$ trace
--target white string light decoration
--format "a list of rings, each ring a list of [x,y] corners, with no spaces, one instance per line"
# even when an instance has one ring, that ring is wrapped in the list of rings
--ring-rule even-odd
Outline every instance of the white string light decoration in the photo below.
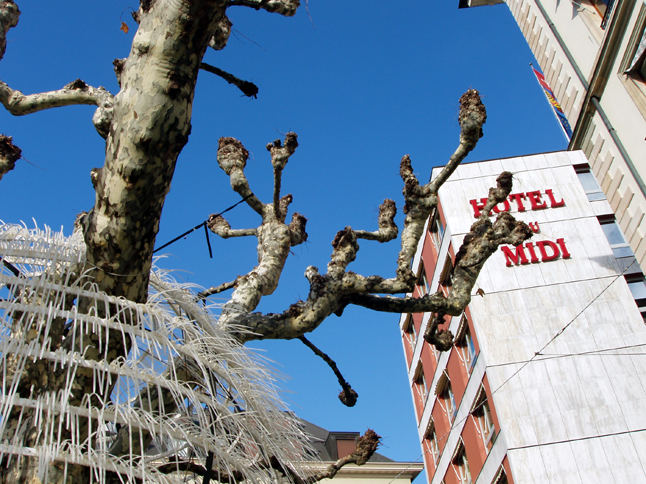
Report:
[[[54,231],[0,223],[0,256],[4,265],[0,274],[0,370],[3,376],[0,391],[0,464],[4,467],[36,460],[43,483],[53,463],[69,472],[73,464],[88,467],[91,482],[147,482],[152,483],[203,482],[194,469],[211,464],[210,482],[232,482],[284,482],[284,477],[271,468],[278,462],[297,478],[307,478],[307,470],[297,463],[312,459],[312,450],[294,415],[285,411],[276,389],[276,375],[262,358],[240,344],[216,323],[217,306],[201,304],[187,287],[175,282],[168,274],[153,268],[148,302],[140,304],[101,293],[87,276],[83,276],[85,247],[80,233],[69,237]],[[91,358],[88,351],[79,350],[92,334],[99,339],[98,356]],[[122,356],[107,360],[108,342],[121,344]]]

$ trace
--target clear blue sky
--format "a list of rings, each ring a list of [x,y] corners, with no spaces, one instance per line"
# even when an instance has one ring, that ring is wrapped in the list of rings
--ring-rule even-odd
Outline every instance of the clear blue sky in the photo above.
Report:
[[[457,144],[457,99],[467,88],[479,89],[489,112],[484,137],[468,160],[479,160],[563,149],[567,146],[559,127],[528,66],[534,60],[505,5],[458,10],[458,0],[381,2],[367,1],[312,0],[291,19],[239,7],[229,9],[234,31],[224,52],[208,52],[204,60],[256,83],[260,89],[258,100],[242,97],[236,89],[206,72],[200,73],[195,100],[192,136],[180,158],[162,218],[158,242],[164,242],[238,200],[214,159],[219,136],[237,136],[252,154],[247,170],[253,190],[266,201],[271,197],[271,171],[264,145],[291,130],[298,132],[300,146],[285,170],[283,189],[295,195],[292,208],[308,217],[309,242],[294,248],[277,293],[263,301],[261,310],[274,312],[307,295],[308,287],[302,275],[306,265],[326,266],[335,232],[347,225],[372,230],[376,226],[377,206],[387,196],[402,206],[399,158],[409,152],[419,178],[426,180],[433,166],[445,163]],[[379,314],[349,307],[341,318],[332,316],[310,338],[332,356],[361,397],[353,409],[344,408],[336,398],[339,388],[331,371],[298,341],[256,343],[289,379],[284,385],[286,399],[299,415],[331,430],[364,430],[370,426],[384,437],[381,452],[396,460],[417,460],[421,458],[396,316]],[[129,14],[138,5],[135,0],[45,2],[19,1],[23,13],[18,27],[9,33],[6,57],[0,63],[0,79],[26,93],[56,89],[77,78],[117,91],[111,60],[127,56],[135,25]],[[91,107],[68,107],[16,118],[0,111],[0,132],[13,136],[27,160],[3,178],[0,190],[0,218],[7,222],[32,221],[70,231],[76,213],[91,208],[94,199],[89,170],[103,164],[104,144],[91,125]],[[215,255],[209,260],[203,233],[196,233],[166,249],[162,266],[177,269],[176,278],[204,285],[219,284],[249,270],[256,263],[255,240],[211,238]],[[365,241],[351,270],[366,274],[392,275],[399,242],[382,245]],[[227,216],[233,228],[249,227],[258,222],[250,209],[241,205]],[[118,28],[123,20],[132,28],[127,35]]]

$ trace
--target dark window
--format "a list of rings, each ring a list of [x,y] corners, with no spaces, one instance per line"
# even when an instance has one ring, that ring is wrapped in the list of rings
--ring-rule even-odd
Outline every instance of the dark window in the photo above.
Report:
[[[490,408],[489,402],[487,398],[484,386],[481,386],[476,403],[471,413],[475,420],[485,448],[489,450],[493,445],[495,433],[495,428]]]
[[[615,2],[615,0],[593,0],[592,2],[594,6],[601,16],[602,20],[600,25],[602,29],[605,29],[610,19]]]
[[[628,45],[621,66],[621,71],[635,81],[641,83],[646,82],[646,4],[641,9],[636,23],[636,27],[629,39]]]
[[[636,49],[626,72],[631,77],[642,81],[646,81],[646,30],[642,27],[641,35]]]
[[[451,286],[452,282],[453,266],[450,255],[447,255],[447,257],[439,278],[439,283],[444,286]]]
[[[424,444],[428,453],[432,456],[434,462],[436,466],[439,458],[439,447],[437,437],[435,430],[433,421],[431,420],[427,429],[424,441]]]
[[[463,362],[468,373],[470,373],[475,362],[476,352],[475,344],[471,335],[466,317],[463,314],[462,318],[459,333],[458,331],[457,345],[459,352],[459,354]]]
[[[440,216],[438,211],[436,210],[432,220],[429,225],[429,230],[431,233],[433,241],[435,245],[439,251],[445,231],[444,225],[442,224]]]
[[[418,278],[417,285],[419,289],[419,292],[422,296],[428,294],[430,291],[430,286],[426,274],[425,268],[423,263],[420,263],[420,274]]]
[[[472,484],[472,480],[469,465],[465,451],[464,444],[460,442],[458,451],[453,459],[452,464],[456,473],[456,475],[460,484]]]
[[[496,476],[492,482],[492,484],[508,484],[508,480],[505,472],[503,467],[501,467],[496,475]]]
[[[440,399],[440,403],[445,411],[447,415],[449,422],[452,422],[457,412],[457,407],[454,393],[452,389],[450,380],[447,373],[445,372],[440,383],[438,395]]]
[[[404,333],[411,347],[414,348],[416,341],[417,337],[416,330],[413,319],[411,314],[408,314],[404,323]]]
[[[423,368],[421,363],[421,361],[416,370],[414,378],[415,387],[420,397],[422,402],[425,402],[428,390],[427,383],[424,374]]]

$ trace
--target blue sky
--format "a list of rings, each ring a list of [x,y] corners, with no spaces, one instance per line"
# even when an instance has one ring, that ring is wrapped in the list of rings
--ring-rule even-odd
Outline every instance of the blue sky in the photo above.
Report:
[[[565,149],[566,141],[528,65],[534,60],[506,5],[458,10],[456,0],[441,2],[412,1],[388,2],[311,0],[291,19],[239,7],[229,9],[234,26],[229,45],[223,52],[208,52],[205,61],[258,84],[259,99],[247,99],[221,79],[201,72],[195,98],[192,135],[179,161],[162,218],[158,242],[163,243],[238,200],[214,159],[219,136],[237,136],[252,154],[246,170],[254,191],[267,202],[271,196],[271,169],[264,145],[291,130],[298,132],[300,146],[285,170],[282,189],[295,195],[292,208],[308,217],[309,241],[293,249],[278,291],[263,301],[260,309],[276,313],[307,294],[308,287],[302,273],[307,265],[326,266],[335,232],[348,225],[361,230],[376,228],[377,207],[386,196],[402,207],[399,159],[408,152],[419,177],[426,180],[433,166],[444,164],[458,143],[457,100],[467,88],[479,89],[488,111],[485,135],[468,160],[478,160]],[[396,316],[349,307],[341,318],[333,316],[311,335],[311,340],[332,356],[361,397],[353,409],[344,408],[336,398],[339,388],[331,371],[298,341],[256,343],[289,379],[284,385],[285,398],[299,415],[330,430],[364,430],[370,426],[384,437],[381,452],[396,460],[417,460],[421,458]],[[18,27],[9,33],[6,57],[0,63],[0,79],[25,93],[56,89],[77,78],[118,91],[111,60],[127,56],[135,25],[129,16],[137,1],[84,2],[68,0],[65,4],[44,1],[18,2],[23,13]],[[103,165],[104,144],[91,125],[91,107],[68,107],[17,118],[0,111],[0,132],[13,136],[26,159],[1,181],[0,218],[6,222],[31,221],[70,231],[75,215],[94,204],[89,169]],[[252,268],[256,260],[255,239],[211,239],[215,257],[210,260],[201,231],[165,249],[162,267],[176,269],[176,278],[207,286],[230,280]],[[393,275],[399,242],[382,245],[365,241],[351,269],[364,274]],[[233,228],[257,225],[254,212],[241,205],[226,215]],[[123,20],[132,28],[127,34],[118,29]]]

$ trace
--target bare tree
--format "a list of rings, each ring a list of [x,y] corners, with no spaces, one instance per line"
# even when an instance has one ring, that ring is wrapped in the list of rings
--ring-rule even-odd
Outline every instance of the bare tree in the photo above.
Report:
[[[231,30],[227,8],[241,6],[292,16],[300,4],[297,0],[142,0],[134,17],[139,25],[128,57],[114,62],[120,90],[115,94],[77,79],[58,90],[27,95],[0,81],[0,103],[15,116],[78,103],[97,106],[92,123],[105,141],[105,163],[90,174],[97,195],[92,209],[79,217],[73,243],[47,238],[48,251],[20,258],[16,241],[28,236],[21,232],[4,231],[11,251],[1,254],[10,276],[11,306],[5,306],[5,316],[10,321],[1,363],[10,391],[3,390],[0,448],[4,470],[1,482],[75,482],[138,479],[147,471],[162,483],[192,471],[206,479],[231,482],[279,474],[299,483],[334,475],[345,462],[364,462],[376,446],[376,436],[369,434],[354,456],[332,466],[325,475],[305,475],[289,460],[300,454],[282,453],[260,436],[262,425],[249,419],[231,427],[221,416],[249,415],[258,396],[242,391],[244,377],[262,381],[239,370],[247,364],[243,356],[215,362],[210,352],[227,353],[217,342],[226,340],[232,347],[254,339],[301,339],[332,366],[342,385],[341,401],[352,406],[357,396],[330,359],[304,337],[332,314],[341,314],[348,304],[389,312],[433,312],[436,316],[424,337],[442,351],[450,348],[454,336],[439,327],[445,315],[459,315],[468,303],[480,268],[500,244],[518,245],[531,236],[531,229],[504,212],[492,222],[489,211],[511,193],[512,174],[502,172],[479,219],[474,223],[457,256],[449,296],[439,293],[417,298],[411,296],[416,279],[410,265],[427,221],[437,209],[438,190],[480,139],[487,115],[476,90],[468,90],[460,99],[458,147],[438,176],[424,185],[417,180],[408,155],[401,159],[405,217],[394,277],[356,274],[347,268],[357,256],[360,239],[385,243],[398,237],[395,201],[382,202],[375,231],[344,228],[337,233],[325,272],[311,265],[304,272],[310,287],[308,297],[273,315],[255,311],[263,296],[274,293],[291,248],[307,239],[306,218],[297,212],[288,217],[292,196],[282,194],[282,172],[298,145],[295,132],[267,145],[273,172],[273,199],[263,202],[252,189],[243,171],[249,154],[239,140],[221,137],[216,155],[219,166],[228,175],[232,188],[261,219],[257,228],[232,228],[222,216],[210,216],[207,227],[222,238],[256,236],[258,263],[249,273],[196,294],[167,280],[153,268],[152,255],[162,209],[178,157],[188,139],[196,80],[200,68],[221,76],[253,96],[257,88],[202,61],[207,48],[224,49]],[[0,1],[0,56],[4,53],[6,33],[18,23],[19,12],[14,0]],[[144,361],[140,342],[165,365],[160,372],[126,372],[130,360]],[[0,139],[0,176],[12,168],[21,153],[6,135]],[[211,294],[232,291],[216,317],[202,306]],[[115,398],[116,389],[125,377],[140,384],[128,403]],[[163,453],[158,447],[160,434],[176,442]],[[209,433],[215,425],[226,443],[224,447]],[[283,437],[301,442],[291,426]],[[164,420],[163,424],[139,422],[150,416]],[[156,460],[147,459],[151,445],[157,445]],[[55,307],[54,316],[40,308]]]

